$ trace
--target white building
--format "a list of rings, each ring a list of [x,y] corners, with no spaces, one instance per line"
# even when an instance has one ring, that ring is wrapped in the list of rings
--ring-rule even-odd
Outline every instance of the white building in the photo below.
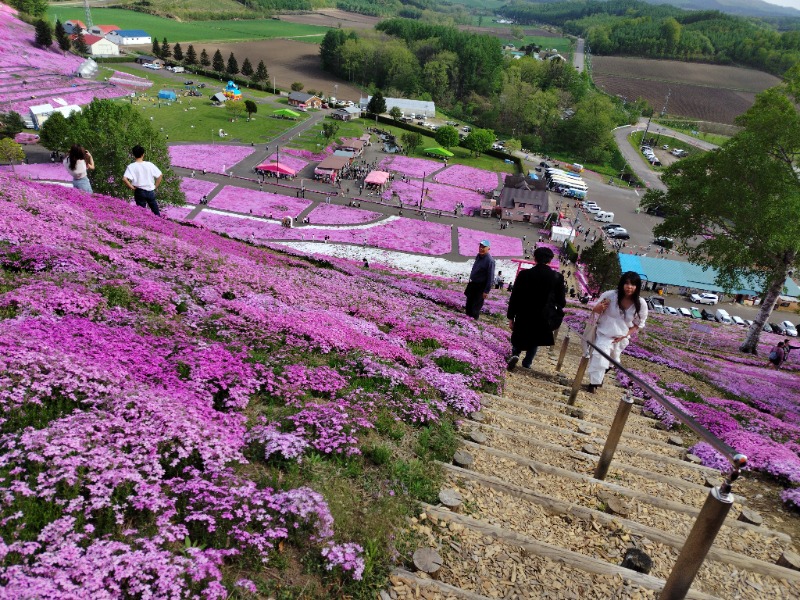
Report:
[[[117,30],[111,32],[106,35],[106,38],[119,46],[144,45],[152,45],[152,37],[143,30]]]
[[[60,112],[66,118],[75,112],[81,112],[80,106],[74,105],[67,105],[63,100],[62,101],[66,105],[55,108],[50,104],[46,104],[33,106],[29,108],[32,119],[36,130],[39,130],[46,120],[55,112]]]
[[[404,116],[422,114],[428,117],[436,117],[435,104],[433,101],[428,101],[414,100],[402,98],[391,98],[387,97],[385,100],[387,113],[391,111],[394,106],[398,107],[402,112]],[[372,96],[365,98],[360,98],[359,105],[363,111],[365,110]]]
[[[116,56],[120,55],[119,46],[111,40],[95,35],[85,35],[84,38],[91,55],[96,56]]]

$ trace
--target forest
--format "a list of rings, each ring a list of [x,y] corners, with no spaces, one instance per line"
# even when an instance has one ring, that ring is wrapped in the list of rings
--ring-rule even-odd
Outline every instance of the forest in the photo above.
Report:
[[[523,24],[543,23],[563,28],[565,32],[586,37],[592,53],[602,55],[620,55],[747,66],[780,76],[800,60],[800,33],[797,29],[780,32],[762,20],[727,15],[716,11],[686,11],[667,5],[652,5],[636,0],[580,0],[554,3],[529,3],[515,2],[500,9],[500,13]]]
[[[519,140],[523,146],[532,150],[565,151],[584,161],[599,164],[611,162],[615,154],[610,131],[616,126],[634,121],[647,107],[640,103],[623,104],[593,90],[587,76],[580,74],[567,62],[537,60],[531,57],[515,60],[503,56],[499,40],[491,36],[469,33],[450,27],[428,24],[413,20],[392,19],[379,23],[375,31],[330,30],[320,46],[322,67],[328,71],[390,97],[408,97],[434,100],[439,108],[454,118],[467,120],[479,126]]]

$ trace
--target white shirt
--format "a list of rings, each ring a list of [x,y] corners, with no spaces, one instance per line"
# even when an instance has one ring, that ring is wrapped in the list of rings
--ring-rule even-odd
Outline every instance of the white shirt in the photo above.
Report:
[[[87,177],[87,168],[85,160],[77,160],[75,165],[75,169],[70,169],[70,160],[68,156],[64,161],[64,165],[67,170],[74,179],[81,179]]]
[[[135,188],[139,188],[147,191],[151,191],[155,190],[155,180],[162,176],[162,172],[152,163],[148,161],[138,161],[128,165],[124,174],[124,178],[128,179]]]
[[[640,329],[644,328],[648,313],[647,305],[643,299],[639,298],[639,313],[637,317],[633,303],[626,311],[621,311],[618,302],[617,290],[611,290],[603,293],[598,300],[598,303],[605,299],[609,299],[609,304],[606,310],[600,315],[597,325],[597,334],[609,338],[627,336],[631,327],[636,326]]]

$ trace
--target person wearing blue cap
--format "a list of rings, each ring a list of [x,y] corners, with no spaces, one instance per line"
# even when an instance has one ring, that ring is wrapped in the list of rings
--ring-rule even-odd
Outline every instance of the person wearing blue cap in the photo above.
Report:
[[[467,315],[474,319],[478,320],[480,315],[480,311],[489,293],[495,278],[495,260],[490,254],[490,241],[485,239],[480,242],[477,256],[471,270],[469,282],[464,293],[466,297],[466,306],[465,311]]]

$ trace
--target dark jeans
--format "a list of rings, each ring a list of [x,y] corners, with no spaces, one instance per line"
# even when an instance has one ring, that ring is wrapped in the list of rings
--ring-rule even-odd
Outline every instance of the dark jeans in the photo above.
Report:
[[[539,346],[531,346],[527,348],[519,348],[512,345],[512,354],[519,357],[524,350],[526,355],[522,362],[522,367],[530,368]]]
[[[134,200],[137,206],[142,207],[148,206],[155,215],[160,215],[159,207],[157,203],[155,190],[149,191],[139,188],[135,188],[134,193]]]
[[[465,290],[466,300],[466,314],[473,319],[478,320],[480,316],[480,312],[484,302],[484,298],[483,296],[486,283],[484,282],[480,283],[470,282]]]

